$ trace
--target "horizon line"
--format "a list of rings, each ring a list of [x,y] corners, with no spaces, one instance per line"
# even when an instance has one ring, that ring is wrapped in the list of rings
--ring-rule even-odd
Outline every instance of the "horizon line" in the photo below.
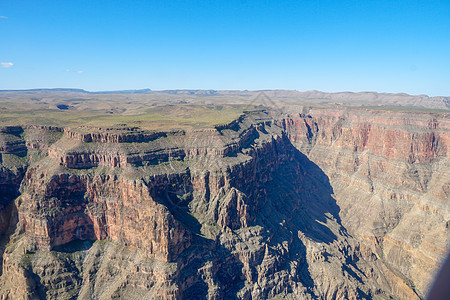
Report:
[[[318,90],[308,90],[302,91],[295,89],[258,89],[254,90],[240,89],[192,89],[188,88],[172,89],[162,89],[154,90],[149,88],[137,89],[130,89],[108,90],[94,90],[90,91],[82,88],[30,88],[26,89],[0,89],[0,92],[20,92],[43,91],[65,92],[96,93],[144,93],[155,92],[178,91],[193,91],[234,92],[256,92],[279,91],[288,91],[301,93],[314,92],[329,94],[340,94],[344,93],[355,94],[369,93],[376,94],[399,95],[420,97],[424,96],[430,98],[442,97],[446,98],[450,97],[450,96],[439,95],[435,96],[431,96],[427,94],[411,94],[404,92],[389,92],[367,91],[337,91],[329,92]]]

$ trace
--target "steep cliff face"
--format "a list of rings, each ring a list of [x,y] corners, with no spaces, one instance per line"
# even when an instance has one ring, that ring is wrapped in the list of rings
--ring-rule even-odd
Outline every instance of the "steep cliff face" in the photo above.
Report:
[[[149,133],[135,128],[96,129],[94,133],[86,132],[86,128],[66,128],[32,127],[16,128],[14,138],[6,129],[1,133],[20,147],[2,151],[2,156],[12,155],[17,159],[7,164],[3,159],[2,182],[5,190],[15,184],[5,195],[6,208],[1,209],[4,238],[3,270],[0,282],[0,294],[6,299],[108,299],[118,297],[129,299],[203,299],[257,299],[274,297],[344,299],[399,297],[412,300],[425,292],[430,279],[423,274],[433,271],[448,247],[448,181],[445,177],[447,159],[448,123],[434,115],[424,123],[400,114],[375,113],[355,114],[349,111],[321,111],[303,115],[295,114],[272,117],[268,111],[248,112],[230,124],[206,130]],[[425,222],[417,224],[417,218],[426,218]],[[22,161],[20,172],[13,169]],[[382,146],[379,139],[387,140]]]
[[[167,208],[153,200],[149,193],[149,188],[144,182],[127,180],[120,178],[116,175],[96,175],[92,176],[63,173],[50,175],[41,170],[30,170],[27,174],[27,185],[23,187],[25,191],[20,198],[18,207],[19,221],[22,231],[33,237],[39,249],[49,249],[78,239],[83,240],[101,240],[109,238],[143,250],[149,257],[155,257],[164,261],[174,260],[176,256],[190,245],[190,233],[185,229],[172,217]],[[151,184],[153,189],[164,189],[158,184],[166,179],[155,177]]]
[[[450,122],[447,115],[419,113],[407,113],[383,111],[322,109],[311,110],[308,115],[294,115],[284,120],[282,124],[293,143],[313,161],[322,168],[330,179],[339,206],[343,224],[351,233],[367,243],[383,262],[421,295],[426,291],[436,269],[448,250],[449,240],[448,222],[449,218],[448,203],[450,191],[448,151]]]

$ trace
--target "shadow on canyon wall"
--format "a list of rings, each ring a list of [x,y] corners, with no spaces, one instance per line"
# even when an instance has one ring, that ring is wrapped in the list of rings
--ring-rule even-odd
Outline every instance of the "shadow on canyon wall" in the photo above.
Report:
[[[14,231],[18,222],[18,216],[16,204],[14,203],[14,199],[20,196],[19,188],[27,169],[25,168],[19,168],[14,172],[7,170],[1,170],[0,175],[0,275],[2,275],[3,255],[6,246],[10,241],[11,235]]]
[[[292,279],[301,283],[314,296],[313,289],[314,283],[309,272],[306,257],[306,247],[299,236],[303,235],[316,242],[330,244],[338,238],[329,227],[334,227],[336,232],[345,235],[347,230],[342,226],[339,215],[340,209],[333,197],[333,190],[327,176],[319,167],[293,146],[286,137],[274,146],[280,161],[277,168],[270,170],[270,180],[265,182],[254,182],[249,186],[239,186],[249,196],[248,200],[254,220],[254,224],[263,227],[264,242],[268,247],[269,255],[274,258],[272,265],[268,266],[270,274],[283,271],[290,273],[290,261],[300,261],[296,277]],[[177,279],[184,298],[195,299],[204,299],[210,290],[211,281],[220,288],[220,294],[229,299],[235,299],[248,278],[248,269],[250,269],[252,281],[256,282],[259,275],[257,268],[262,265],[265,255],[264,251],[255,254],[251,262],[245,262],[251,266],[245,266],[231,244],[240,242],[231,240],[226,248],[220,241],[220,236],[215,241],[200,236],[201,223],[189,213],[188,202],[181,205],[174,196],[169,193],[162,197],[172,214],[194,234],[194,242],[178,259],[180,275]],[[279,245],[289,244],[287,253],[281,253]],[[212,265],[209,276],[203,272],[208,263]],[[186,190],[192,190],[192,182],[188,181]],[[263,178],[265,175],[256,175],[255,178]],[[289,292],[290,287],[286,285],[284,288]]]
[[[317,242],[329,244],[336,240],[336,236],[326,224],[333,221],[338,224],[339,229],[339,233],[346,234],[346,230],[342,225],[339,215],[340,209],[333,197],[334,192],[327,175],[313,162],[305,155],[293,146],[287,138],[284,138],[282,142],[288,157],[274,170],[271,181],[265,184],[265,197],[259,201],[257,215],[258,223],[262,226],[279,227],[300,231],[307,237]]]

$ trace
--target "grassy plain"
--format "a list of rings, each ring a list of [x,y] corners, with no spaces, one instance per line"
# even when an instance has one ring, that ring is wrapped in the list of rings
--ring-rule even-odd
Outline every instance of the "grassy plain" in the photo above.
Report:
[[[230,122],[239,116],[248,106],[244,104],[222,103],[213,104],[215,101],[204,99],[197,101],[186,97],[168,96],[164,97],[151,95],[115,95],[95,95],[80,93],[76,95],[72,93],[54,92],[38,92],[28,95],[2,92],[0,96],[0,126],[21,125],[35,125],[68,126],[74,127],[78,126],[99,127],[131,126],[139,127],[146,130],[159,130],[197,128],[203,128]]]
[[[271,106],[278,110],[302,111],[302,106],[306,109],[312,107],[359,107],[359,109],[440,113],[449,113],[444,104],[449,98],[431,98],[424,96],[414,96],[399,94],[358,93],[328,94],[314,91],[301,93],[296,91],[202,91],[194,90],[160,91],[141,93],[91,93],[82,91],[64,90],[31,90],[29,91],[0,91],[0,126],[15,125],[27,125],[31,124],[75,127],[82,126],[97,128],[121,126],[139,127],[145,130],[158,130],[202,128],[230,122],[239,116],[244,111],[260,106]]]

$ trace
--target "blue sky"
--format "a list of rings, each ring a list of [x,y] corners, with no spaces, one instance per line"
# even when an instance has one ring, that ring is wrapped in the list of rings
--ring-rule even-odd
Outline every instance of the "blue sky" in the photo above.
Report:
[[[450,95],[450,1],[380,1],[234,1],[131,1],[67,0],[61,1],[0,0],[0,89],[16,89],[70,87],[90,90],[151,89],[293,89],[301,90],[405,92],[413,94]]]

